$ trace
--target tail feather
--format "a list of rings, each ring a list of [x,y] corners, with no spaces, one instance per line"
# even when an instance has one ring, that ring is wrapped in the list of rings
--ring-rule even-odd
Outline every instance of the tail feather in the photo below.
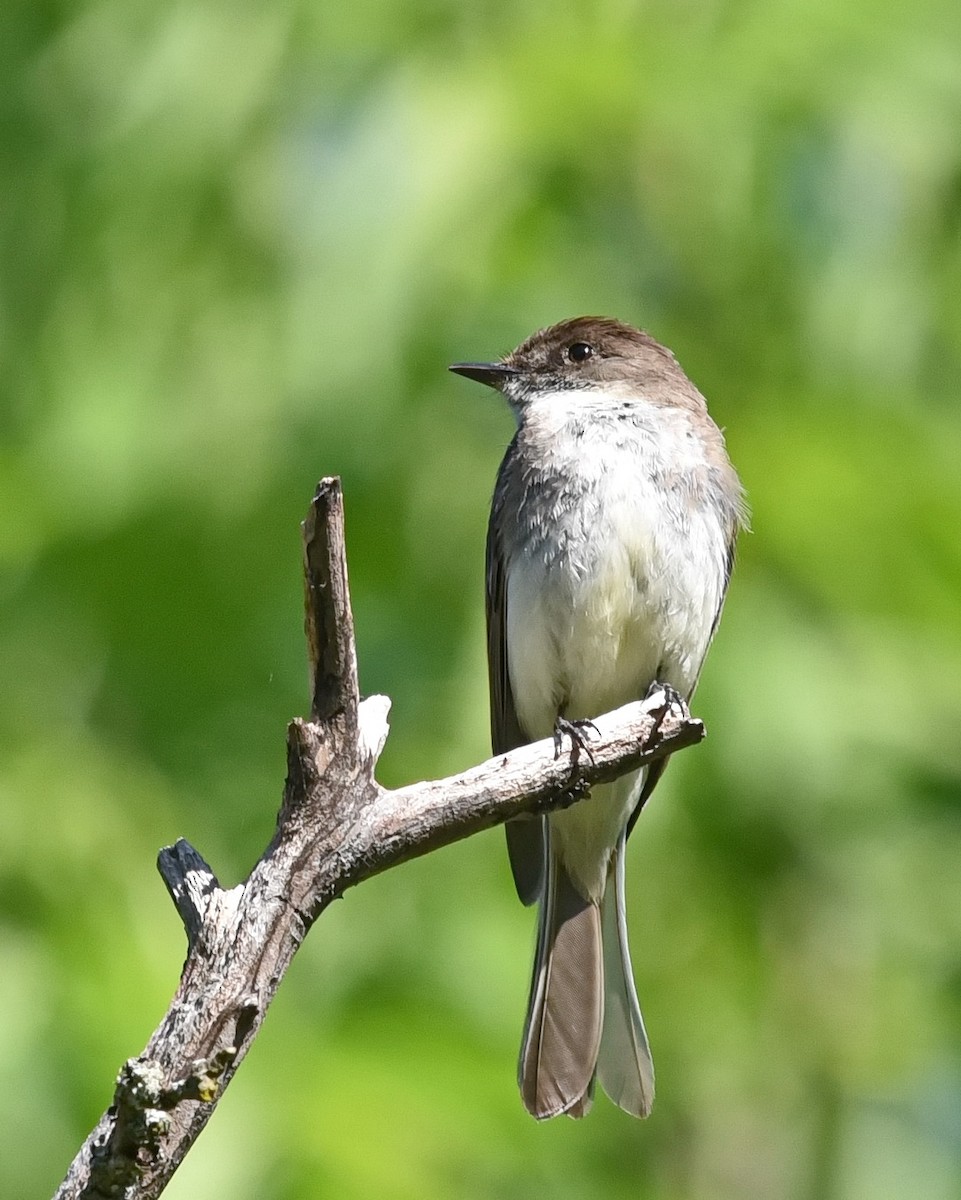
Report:
[[[504,827],[508,845],[509,859],[517,893],[523,904],[529,906],[539,899],[542,894],[544,886],[546,847],[546,817],[524,817],[507,821]]]
[[[612,1101],[625,1111],[639,1117],[650,1115],[654,1095],[654,1069],[634,982],[627,936],[625,905],[624,862],[625,837],[622,833],[613,854],[603,906],[604,1020],[597,1070],[600,1083]]]
[[[539,916],[538,941],[527,1021],[519,1066],[519,1083],[525,1107],[540,1120],[566,1112],[573,1116],[584,1116],[590,1107],[604,1015],[604,992],[601,918],[599,905],[581,896],[554,855],[548,853],[548,869]]]
[[[571,1118],[579,1119],[585,1117],[591,1110],[593,1106],[595,1076],[586,1090],[581,1097],[564,1112],[564,1115]]]

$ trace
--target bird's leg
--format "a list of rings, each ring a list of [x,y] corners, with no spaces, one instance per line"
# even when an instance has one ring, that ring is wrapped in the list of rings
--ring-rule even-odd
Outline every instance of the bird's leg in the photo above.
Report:
[[[655,713],[654,723],[649,735],[649,741],[653,741],[657,735],[666,716],[677,705],[683,710],[686,706],[683,698],[671,684],[659,682],[656,678],[651,684],[645,697],[646,700],[651,698],[659,692],[663,693],[664,699],[663,703]]]
[[[555,759],[560,756],[563,749],[563,740],[565,735],[570,737],[572,745],[571,752],[572,768],[576,770],[579,764],[581,752],[585,754],[594,766],[595,760],[588,743],[589,739],[588,735],[591,731],[596,737],[600,738],[600,733],[592,721],[585,719],[581,719],[572,721],[559,714],[555,720],[553,737],[555,748]]]
[[[582,752],[594,766],[595,760],[588,743],[590,732],[600,738],[599,732],[592,721],[584,719],[572,721],[559,714],[555,720],[553,736],[555,748],[555,760],[562,753],[564,736],[569,736],[571,740],[571,770],[567,784],[557,796],[558,806],[564,808],[590,795],[590,785],[577,776]]]

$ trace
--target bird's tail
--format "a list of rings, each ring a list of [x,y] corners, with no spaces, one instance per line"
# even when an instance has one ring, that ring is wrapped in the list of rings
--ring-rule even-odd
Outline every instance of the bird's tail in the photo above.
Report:
[[[622,833],[612,857],[603,905],[604,1009],[603,1031],[596,1071],[603,1089],[614,1103],[627,1112],[642,1118],[650,1114],[654,1097],[654,1067],[634,982],[627,936],[624,871],[625,837]]]
[[[519,1085],[525,1106],[535,1118],[544,1119],[566,1112],[583,1116],[589,1109],[601,1037],[604,1003],[601,913],[597,904],[580,896],[555,854],[548,852],[544,894],[540,903],[537,945],[526,1026],[519,1063]]]
[[[626,934],[622,836],[613,855],[603,907],[582,896],[555,855],[549,852],[544,893],[540,906],[537,946],[526,1025],[519,1063],[519,1084],[525,1107],[539,1120],[565,1113],[574,1117],[585,1116],[592,1104],[595,1074],[616,1104],[637,1116],[648,1116],[653,1098],[653,1067],[632,977]]]

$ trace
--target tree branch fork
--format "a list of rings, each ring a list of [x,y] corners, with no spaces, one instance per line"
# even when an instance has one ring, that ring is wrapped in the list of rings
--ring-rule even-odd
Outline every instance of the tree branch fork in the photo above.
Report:
[[[581,739],[546,739],[495,757],[448,778],[387,790],[375,782],[374,771],[388,734],[389,699],[379,695],[360,700],[347,576],[342,495],[339,480],[327,477],[319,484],[303,528],[306,634],[312,691],[311,718],[291,720],[287,732],[287,776],[274,837],[244,883],[225,890],[199,852],[183,839],[159,852],[158,868],[185,928],[188,950],[178,988],[169,1009],[142,1053],[121,1068],[111,1105],[80,1149],[55,1200],[146,1199],[159,1195],[212,1114],[218,1100],[248,1050],[294,954],[314,921],[343,891],[384,870],[522,814],[544,813],[577,801],[591,788],[702,740],[705,729],[676,697],[656,687],[646,698],[595,718]]]

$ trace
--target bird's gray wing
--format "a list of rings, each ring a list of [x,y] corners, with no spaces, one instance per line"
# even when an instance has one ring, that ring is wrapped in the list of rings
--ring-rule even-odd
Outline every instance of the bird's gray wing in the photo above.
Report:
[[[506,565],[497,528],[497,509],[492,512],[488,530],[486,560],[486,611],[492,748],[496,755],[530,742],[519,726],[509,675],[507,651],[507,602]],[[543,885],[545,860],[545,822],[543,817],[520,817],[507,822],[505,826],[511,867],[518,896],[526,906],[539,899]]]
[[[694,682],[685,699],[688,703],[693,696],[704,662],[720,620],[729,583],[735,561],[737,533],[739,525],[735,520],[730,537],[725,563],[725,569],[719,604],[713,621],[709,638],[700,662]],[[627,824],[627,837],[631,833],[645,804],[662,776],[670,760],[669,756],[657,761],[649,768],[636,805]]]

